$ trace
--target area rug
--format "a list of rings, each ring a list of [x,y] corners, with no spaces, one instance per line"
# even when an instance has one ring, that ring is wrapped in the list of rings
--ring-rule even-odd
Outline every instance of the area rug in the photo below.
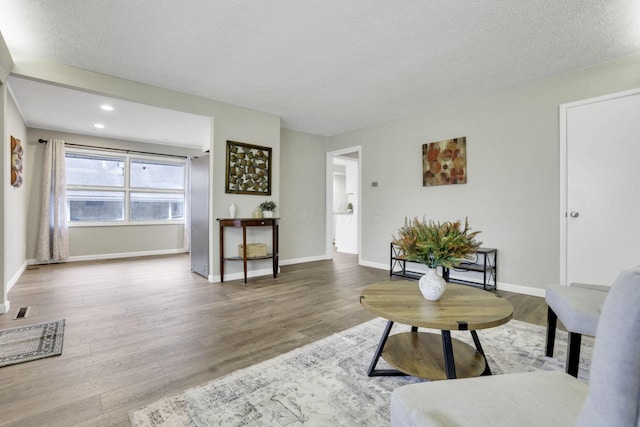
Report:
[[[0,367],[26,362],[58,355],[62,354],[64,326],[66,321],[63,319],[57,321],[13,328],[0,331]]]
[[[389,426],[389,400],[391,392],[399,386],[422,381],[412,377],[368,377],[366,372],[386,322],[378,318],[264,362],[238,371],[208,383],[162,399],[130,413],[130,421],[133,426],[301,426]],[[564,370],[567,333],[557,331],[555,358],[544,357],[545,328],[513,320],[499,327],[477,331],[494,375],[539,370]],[[594,339],[583,337],[579,377],[586,382]],[[473,345],[469,332],[452,331],[452,336]],[[392,333],[410,330],[408,326],[395,324]],[[378,368],[388,367],[381,359]]]

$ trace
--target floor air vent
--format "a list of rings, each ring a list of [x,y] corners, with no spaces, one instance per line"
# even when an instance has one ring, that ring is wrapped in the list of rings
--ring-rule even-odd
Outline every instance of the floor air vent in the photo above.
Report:
[[[18,319],[22,318],[26,318],[28,315],[28,314],[30,307],[21,307],[18,311],[18,312],[15,318]]]

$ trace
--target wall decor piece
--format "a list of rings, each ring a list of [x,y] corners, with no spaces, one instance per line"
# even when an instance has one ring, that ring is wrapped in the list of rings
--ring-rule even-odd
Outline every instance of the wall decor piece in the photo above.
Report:
[[[225,193],[246,194],[271,195],[271,161],[272,148],[231,141],[227,141],[226,158],[225,189]]]
[[[15,187],[19,187],[23,184],[22,171],[22,167],[23,162],[22,158],[23,154],[23,149],[19,140],[12,136],[10,137],[11,143],[11,185]]]
[[[423,144],[422,148],[423,170],[423,186],[431,186],[453,184],[463,184],[467,182],[466,153],[466,137],[461,137],[457,138]]]

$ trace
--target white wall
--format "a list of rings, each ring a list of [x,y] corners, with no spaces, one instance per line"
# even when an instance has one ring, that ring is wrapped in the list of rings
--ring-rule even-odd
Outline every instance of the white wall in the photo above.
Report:
[[[7,295],[9,284],[9,277],[13,276],[14,272],[8,271],[6,267],[6,255],[8,248],[6,241],[5,230],[8,226],[5,220],[5,212],[7,205],[5,188],[6,188],[10,164],[10,160],[6,148],[6,118],[7,102],[9,95],[7,90],[6,81],[8,75],[14,64],[5,42],[0,32],[0,135],[3,139],[2,148],[0,152],[0,181],[0,200],[2,203],[2,209],[0,209],[0,241],[3,245],[2,256],[0,256],[0,277],[2,281],[0,284],[0,314],[6,313],[9,309],[10,305]]]
[[[23,148],[23,180],[31,170],[25,161],[33,156],[30,149],[26,144],[27,130],[15,103],[7,91],[4,95],[4,121],[2,157],[2,175],[7,178],[2,180],[3,194],[3,234],[2,238],[3,246],[3,300],[0,304],[0,313],[6,311],[9,305],[7,293],[17,281],[19,277],[26,267],[26,242],[28,199],[28,187],[24,184],[18,188],[11,185],[10,173],[11,169],[10,140],[11,136],[19,140]]]
[[[213,222],[211,223],[212,237],[210,252],[214,257],[211,261],[210,279],[216,282],[220,280],[219,243],[219,225],[215,218],[229,218],[229,204],[234,203],[237,207],[237,217],[251,217],[254,210],[265,200],[272,200],[280,207],[280,117],[236,107],[228,107],[215,113],[213,156],[210,156],[212,183],[211,209]],[[226,144],[227,140],[272,147],[272,191],[270,196],[257,195],[225,194],[225,178]],[[270,245],[271,240],[269,227],[254,228],[249,231],[248,243],[257,242],[265,242]],[[271,260],[249,262],[249,276],[254,272],[260,275],[272,274]],[[242,262],[226,262],[225,267],[225,280],[242,277],[243,266]],[[242,240],[241,234],[228,229],[225,239],[226,246],[235,249]],[[230,253],[225,248],[225,256]]]
[[[29,165],[23,163],[23,184],[19,187],[11,186],[10,178],[6,180],[5,189],[5,219],[6,223],[5,240],[8,244],[6,248],[5,265],[9,282],[9,289],[17,278],[16,276],[12,282],[13,277],[24,269],[26,265],[26,242],[28,203],[28,187],[24,181],[27,175],[31,173]],[[33,156],[31,148],[27,143],[27,129],[13,99],[9,96],[6,103],[5,122],[6,130],[4,138],[6,142],[7,152],[10,145],[10,137],[12,136],[20,141],[23,148],[23,162]],[[10,168],[10,155],[7,173],[9,176]]]
[[[326,151],[324,144],[326,138],[290,130],[282,129],[281,138],[282,149],[281,158],[282,163],[281,174],[281,192],[279,212],[281,218],[280,237],[281,242],[280,249],[281,264],[326,258],[325,237],[325,164]]]
[[[486,246],[498,248],[498,279],[500,283],[540,288],[559,280],[559,149],[558,108],[560,104],[628,89],[640,86],[640,56],[632,56],[578,71],[395,120],[329,138],[328,151],[362,145],[362,263],[381,266],[387,266],[389,242],[406,217],[423,216],[437,220],[451,220],[468,218],[473,229],[483,231],[479,236]],[[421,144],[462,136],[467,136],[467,153],[468,183],[461,185],[422,187]],[[373,181],[379,182],[378,188],[370,186]]]
[[[3,139],[2,149],[0,152],[0,176],[5,177],[1,180],[0,191],[0,199],[2,202],[2,209],[0,209],[0,239],[3,243],[3,248],[2,257],[0,257],[0,278],[2,278],[2,291],[0,294],[0,314],[6,313],[9,310],[10,304],[7,293],[9,284],[8,284],[6,264],[6,254],[9,248],[6,242],[5,235],[5,229],[8,227],[5,221],[6,199],[6,193],[5,188],[7,185],[7,178],[9,163],[6,147],[5,118],[5,113],[8,95],[7,87],[0,82],[0,134]],[[1,79],[7,76],[0,76]]]

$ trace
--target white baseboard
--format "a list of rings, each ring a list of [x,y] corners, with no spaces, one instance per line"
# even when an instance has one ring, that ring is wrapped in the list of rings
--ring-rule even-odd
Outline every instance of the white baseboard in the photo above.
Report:
[[[266,276],[268,275],[271,276],[273,275],[273,271],[272,267],[267,269],[253,270],[247,270],[247,279],[255,277]],[[236,280],[244,280],[244,272],[240,272],[232,273],[225,273],[225,282]],[[209,276],[209,281],[213,283],[218,283],[222,281],[220,275]]]
[[[189,251],[183,248],[177,249],[158,250],[150,251],[128,252],[124,253],[102,254],[78,256],[70,256],[67,260],[61,261],[52,261],[52,263],[86,261],[125,258],[140,257],[147,256],[166,255],[183,253],[187,253]],[[27,261],[28,265],[46,264],[49,262],[44,262],[33,259]]]
[[[545,289],[526,286],[506,283],[498,282],[498,289],[506,291],[511,292],[528,295],[539,297],[545,297]]]
[[[25,270],[28,264],[26,260],[12,276],[8,281],[6,285],[6,288],[4,292],[4,297],[6,297],[8,293],[17,282]],[[10,308],[10,300],[5,300],[4,303],[0,304],[0,314],[5,314],[9,312]]]
[[[279,262],[280,265],[291,265],[310,262],[326,260],[331,259],[331,258],[325,255],[320,255],[322,256],[314,256],[310,257],[298,258],[283,260],[281,259]]]
[[[364,260],[363,261],[360,257],[358,264],[362,266],[386,270],[388,271],[390,267],[389,266],[388,264],[377,263]]]
[[[545,289],[513,284],[501,282],[497,282],[497,289],[500,290],[522,294],[540,297],[545,297]],[[389,265],[387,264],[378,263],[360,260],[359,265],[385,270],[389,271]],[[468,280],[482,285],[482,282],[472,278]]]
[[[21,276],[25,270],[29,262],[25,261],[9,280],[7,284],[6,291],[7,292],[9,292],[16,283]]]
[[[322,255],[324,256],[318,256],[299,258],[282,260],[279,260],[279,266],[291,265],[330,259],[329,257]],[[247,272],[247,278],[263,276],[268,275],[272,275],[273,273],[272,269],[262,269],[260,270],[252,270]],[[244,279],[244,272],[238,272],[236,273],[225,273],[225,281]],[[221,281],[220,275],[209,275],[208,278],[209,282],[216,283],[222,282]]]

